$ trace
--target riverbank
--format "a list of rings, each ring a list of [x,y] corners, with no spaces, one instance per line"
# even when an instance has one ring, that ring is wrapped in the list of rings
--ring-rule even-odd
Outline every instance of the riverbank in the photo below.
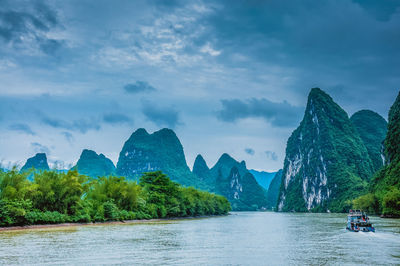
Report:
[[[26,225],[20,226],[0,227],[0,232],[7,231],[30,230],[39,229],[71,227],[85,226],[104,225],[111,225],[116,224],[114,225],[122,224],[120,225],[129,224],[141,224],[157,222],[164,222],[182,220],[188,220],[201,219],[210,218],[223,217],[231,214],[227,213],[229,214],[221,215],[198,216],[192,217],[177,217],[157,219],[150,219],[146,220],[146,219],[137,220],[115,221],[98,222],[82,223],[70,223],[50,224]]]

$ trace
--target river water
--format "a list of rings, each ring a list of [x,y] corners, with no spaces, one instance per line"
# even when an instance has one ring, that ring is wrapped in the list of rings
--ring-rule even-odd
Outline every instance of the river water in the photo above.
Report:
[[[100,264],[149,265],[298,265],[304,264],[323,265],[366,264],[377,265],[400,264],[400,220],[371,217],[377,233],[349,232],[345,230],[346,214],[313,214],[258,212],[235,212],[228,216],[211,218],[155,222],[139,224],[117,224],[38,229],[0,232],[0,264],[8,265],[17,264],[46,264],[50,265],[71,264],[87,265]]]

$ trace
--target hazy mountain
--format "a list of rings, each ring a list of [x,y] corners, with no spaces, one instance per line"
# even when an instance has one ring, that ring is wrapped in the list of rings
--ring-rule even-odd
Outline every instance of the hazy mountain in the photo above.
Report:
[[[258,210],[266,207],[266,197],[264,189],[259,185],[252,174],[247,169],[244,161],[238,162],[229,155],[224,153],[217,162],[210,170],[210,178],[215,180],[215,192],[227,197],[231,204],[233,210]]]
[[[49,166],[47,161],[47,157],[45,153],[37,153],[36,155],[28,159],[25,164],[21,169],[21,171],[26,171],[32,168],[33,168],[36,170],[49,170]]]
[[[160,170],[166,174],[174,181],[186,186],[193,186],[204,189],[207,186],[193,174],[187,165],[182,145],[174,132],[170,129],[162,129],[151,134],[141,127],[133,133],[125,143],[119,156],[116,171],[117,175],[124,176],[128,178],[138,180],[142,173]]]
[[[249,171],[255,178],[259,185],[263,187],[267,191],[269,187],[272,180],[275,176],[277,172],[270,172],[251,170],[253,169],[249,170]]]
[[[196,158],[193,167],[193,174],[194,174],[202,180],[204,180],[208,179],[209,171],[210,170],[205,161],[203,157],[199,154]]]
[[[304,117],[299,126],[288,139],[278,206],[279,211],[325,211],[329,210],[335,212],[346,211],[350,206],[349,200],[354,198],[364,192],[367,186],[367,181],[373,173],[374,168],[365,146],[353,124],[348,117],[347,113],[327,94],[318,88],[313,88],[309,95]]]
[[[106,157],[102,154],[98,154],[94,151],[86,149],[85,148],[82,152],[80,157],[76,165],[73,169],[75,169],[81,174],[93,177],[106,176],[115,174],[115,167],[112,161]]]
[[[278,201],[278,199],[280,188],[282,181],[282,170],[279,170],[275,175],[270,184],[267,193],[267,208],[270,209],[275,209]]]

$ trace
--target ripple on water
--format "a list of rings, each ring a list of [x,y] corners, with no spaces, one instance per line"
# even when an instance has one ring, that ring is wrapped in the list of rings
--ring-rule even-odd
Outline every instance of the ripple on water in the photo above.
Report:
[[[372,221],[377,229],[377,233],[355,233],[345,230],[346,214],[312,214],[257,212],[244,212],[222,217],[205,219],[143,224],[103,225],[50,229],[30,230],[14,232],[0,232],[0,264],[121,264],[130,265],[134,264],[147,265],[235,265],[332,264],[340,265],[347,264],[400,264],[400,220],[371,217]]]

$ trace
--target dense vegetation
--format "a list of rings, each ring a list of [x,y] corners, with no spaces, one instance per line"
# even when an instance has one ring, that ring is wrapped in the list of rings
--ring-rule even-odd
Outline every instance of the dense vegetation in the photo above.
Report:
[[[383,143],[385,139],[387,130],[387,123],[385,119],[377,113],[369,110],[362,110],[353,114],[350,119],[353,124],[357,130],[364,144],[367,149],[369,156],[373,164],[374,172],[375,172],[381,169],[384,163],[383,156],[384,147]]]
[[[400,217],[400,92],[390,110],[389,113],[388,129],[386,138],[384,143],[385,147],[386,158],[388,162],[381,170],[376,173],[371,183],[369,193],[358,198],[353,201],[353,207],[367,210],[372,213],[382,214],[388,217]]]
[[[110,176],[93,179],[72,170],[67,172],[47,171],[35,172],[33,181],[26,179],[30,172],[21,172],[14,169],[7,172],[0,172],[0,226],[5,226],[35,224],[44,224],[70,222],[98,222],[137,219],[142,219],[227,214],[230,210],[230,205],[226,198],[206,192],[200,191],[190,187],[183,187],[172,181],[160,171],[145,173],[141,176],[139,183],[127,180],[123,177]]]
[[[280,211],[310,211],[323,212],[329,210],[333,212],[344,212],[351,208],[351,200],[367,191],[368,182],[373,174],[373,166],[365,146],[347,114],[330,96],[318,88],[313,88],[310,93],[303,120],[300,125],[292,134],[287,143],[286,154],[283,172],[283,180],[278,205]]]

